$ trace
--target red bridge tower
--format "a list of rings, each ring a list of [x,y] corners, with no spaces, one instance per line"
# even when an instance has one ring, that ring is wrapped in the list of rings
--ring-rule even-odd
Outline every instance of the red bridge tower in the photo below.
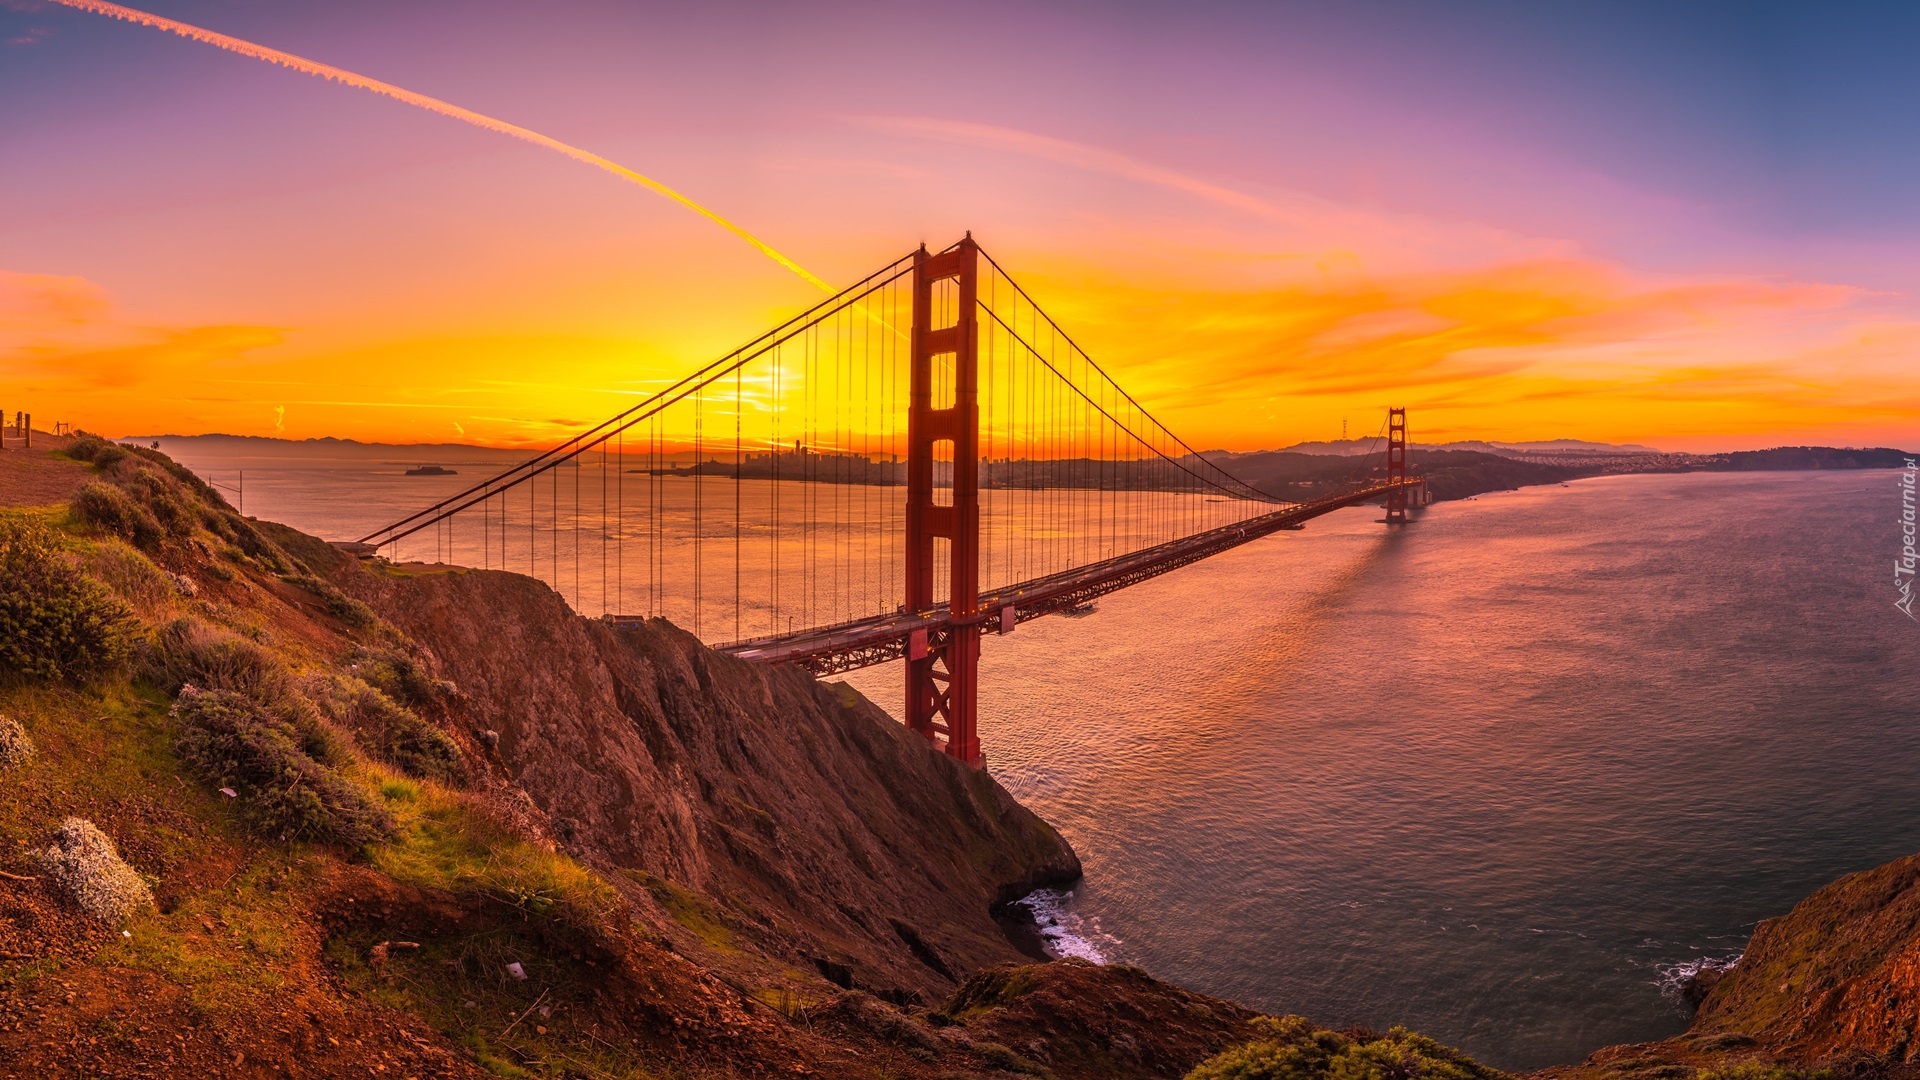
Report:
[[[906,609],[914,613],[933,608],[937,539],[947,541],[950,621],[945,628],[914,632],[908,646],[905,700],[908,726],[931,740],[944,734],[947,754],[974,766],[982,761],[976,727],[976,697],[981,625],[977,620],[979,539],[977,353],[976,307],[978,248],[970,236],[941,255],[929,255],[923,246],[914,258],[906,524]],[[935,285],[949,280],[956,322],[933,327]],[[952,467],[951,488],[935,487],[936,447],[947,443]]]
[[[1390,408],[1387,457],[1387,472],[1389,481],[1399,484],[1405,484],[1407,473],[1407,443],[1406,410],[1402,407]],[[1408,496],[1405,487],[1397,487],[1388,494],[1384,522],[1390,524],[1406,524],[1408,520],[1407,514]]]

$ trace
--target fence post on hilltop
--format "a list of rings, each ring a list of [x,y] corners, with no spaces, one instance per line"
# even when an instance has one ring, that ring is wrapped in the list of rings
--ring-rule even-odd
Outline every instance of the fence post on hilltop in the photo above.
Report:
[[[976,313],[978,249],[970,236],[952,249],[932,256],[923,247],[914,255],[905,552],[907,610],[915,614],[933,609],[937,538],[948,541],[949,593],[947,625],[915,636],[908,653],[905,700],[908,726],[931,740],[944,734],[947,754],[971,765],[981,764],[976,718],[980,625],[977,620],[979,547],[977,318]],[[948,503],[935,499],[935,451],[943,441],[951,446],[952,479]],[[952,280],[955,322],[933,326],[935,285]]]

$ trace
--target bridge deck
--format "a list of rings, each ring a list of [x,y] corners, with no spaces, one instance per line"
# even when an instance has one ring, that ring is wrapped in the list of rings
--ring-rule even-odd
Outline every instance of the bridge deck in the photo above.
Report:
[[[945,608],[919,612],[901,612],[813,628],[792,634],[748,639],[714,646],[717,650],[759,663],[799,663],[817,674],[837,673],[904,657],[916,632],[935,633],[954,625],[977,623],[987,630],[1000,630],[1005,610],[1013,609],[1016,623],[1071,609],[1102,595],[1132,585],[1338,509],[1378,499],[1398,489],[1414,489],[1425,482],[1419,477],[1402,481],[1384,482],[1285,507],[1260,517],[983,594],[978,608],[971,615],[955,616]]]

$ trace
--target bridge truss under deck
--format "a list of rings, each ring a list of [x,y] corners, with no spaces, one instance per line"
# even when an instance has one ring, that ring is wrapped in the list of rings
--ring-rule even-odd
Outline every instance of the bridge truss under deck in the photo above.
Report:
[[[757,663],[797,663],[817,675],[834,674],[905,658],[929,642],[936,645],[958,625],[977,626],[980,632],[1009,633],[1018,623],[1065,611],[1101,596],[1138,583],[1343,508],[1399,496],[1417,506],[1425,496],[1425,479],[1416,477],[1379,483],[1284,507],[1270,514],[981,595],[972,616],[956,617],[948,608],[904,612],[809,629],[796,635],[763,637],[715,645],[715,649]]]

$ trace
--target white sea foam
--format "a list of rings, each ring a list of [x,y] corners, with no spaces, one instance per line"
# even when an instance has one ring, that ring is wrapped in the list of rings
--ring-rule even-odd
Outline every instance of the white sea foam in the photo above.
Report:
[[[1703,972],[1723,972],[1734,968],[1742,958],[1742,953],[1725,957],[1699,957],[1659,967],[1657,971],[1657,982],[1663,995],[1677,1000],[1683,998],[1688,987]]]
[[[1104,932],[1093,917],[1077,913],[1071,909],[1071,893],[1042,888],[1013,903],[1030,914],[1048,953],[1056,958],[1075,957],[1097,964],[1109,963],[1120,941]]]

